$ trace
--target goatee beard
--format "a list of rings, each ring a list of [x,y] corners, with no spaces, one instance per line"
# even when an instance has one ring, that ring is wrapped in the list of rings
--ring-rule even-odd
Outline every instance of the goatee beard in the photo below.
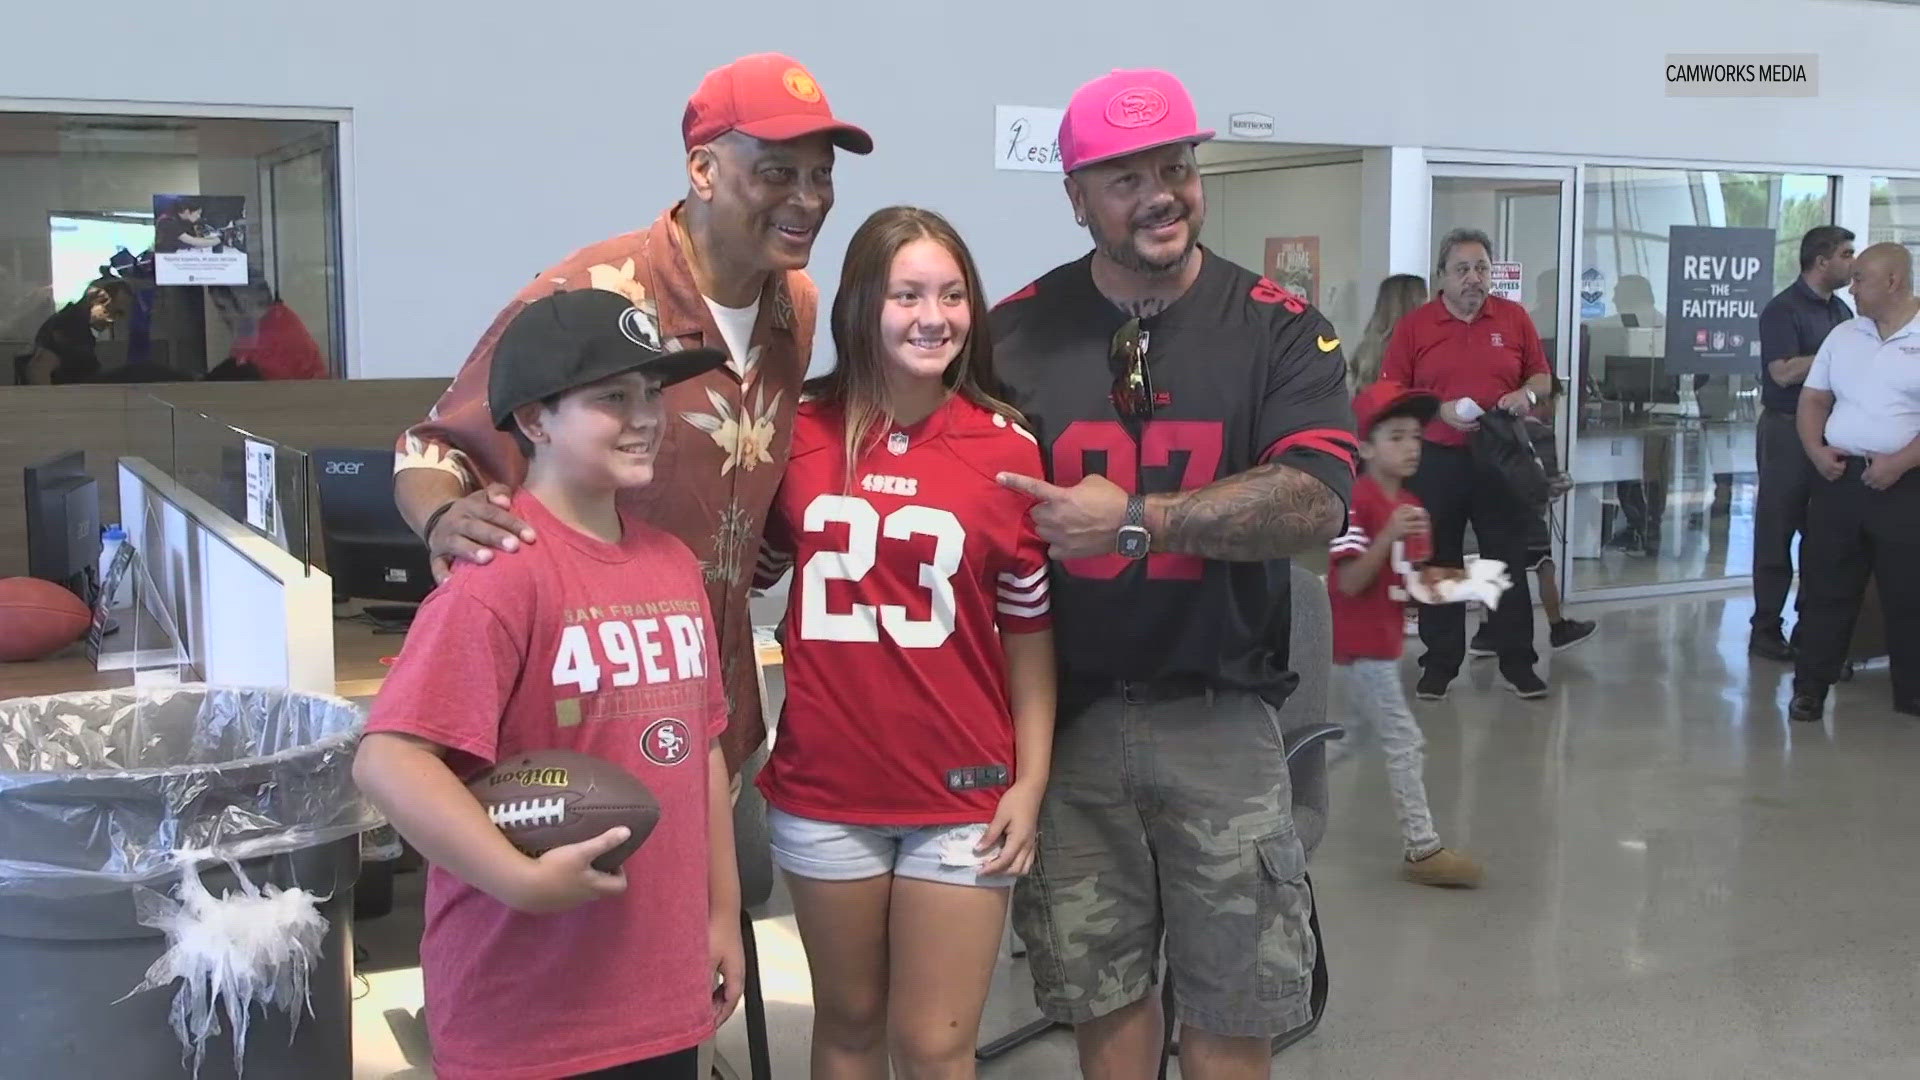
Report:
[[[1187,243],[1182,251],[1170,260],[1151,259],[1141,253],[1133,242],[1134,230],[1130,229],[1118,242],[1107,236],[1099,226],[1090,222],[1090,231],[1097,247],[1104,256],[1123,269],[1149,277],[1167,277],[1176,275],[1186,266],[1198,244],[1197,233],[1190,229]],[[1177,220],[1191,221],[1190,214]]]

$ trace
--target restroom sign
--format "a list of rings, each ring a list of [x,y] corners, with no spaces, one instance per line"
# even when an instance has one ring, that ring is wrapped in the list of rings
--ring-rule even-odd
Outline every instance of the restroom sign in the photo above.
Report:
[[[1516,303],[1522,303],[1522,263],[1515,261],[1493,263],[1491,273],[1491,294]]]

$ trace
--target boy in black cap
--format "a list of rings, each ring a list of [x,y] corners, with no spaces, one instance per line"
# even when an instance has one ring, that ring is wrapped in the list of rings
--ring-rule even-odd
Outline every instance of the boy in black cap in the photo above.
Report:
[[[532,460],[511,509],[544,537],[514,558],[461,565],[425,602],[375,704],[354,768],[361,787],[432,864],[421,953],[436,1074],[443,1079],[538,1080],[587,1074],[666,1080],[693,1080],[696,1048],[733,1009],[743,976],[728,778],[716,738],[728,719],[711,616],[699,565],[682,542],[618,509],[616,492],[651,483],[663,429],[662,389],[725,363],[718,350],[664,351],[653,319],[620,294],[585,288],[531,302],[501,334],[490,375],[489,404],[495,425],[516,435]],[[642,780],[662,805],[659,826],[617,875],[600,874],[589,864],[625,839],[624,828],[532,859],[512,848],[462,782],[501,759],[546,748],[574,750],[612,761]]]

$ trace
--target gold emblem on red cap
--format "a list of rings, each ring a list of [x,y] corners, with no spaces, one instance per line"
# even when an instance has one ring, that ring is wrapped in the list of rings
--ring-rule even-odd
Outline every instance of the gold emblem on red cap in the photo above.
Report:
[[[811,75],[804,69],[796,66],[784,72],[783,81],[786,90],[796,99],[809,104],[818,103],[822,97],[820,89]]]

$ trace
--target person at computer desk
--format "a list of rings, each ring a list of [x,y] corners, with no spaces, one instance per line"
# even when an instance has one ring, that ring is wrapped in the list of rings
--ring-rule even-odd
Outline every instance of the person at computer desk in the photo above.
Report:
[[[677,384],[666,392],[667,422],[657,456],[660,483],[622,494],[648,522],[677,536],[700,558],[716,619],[731,719],[721,741],[734,773],[766,737],[746,598],[759,553],[763,523],[783,473],[799,392],[814,338],[817,290],[803,269],[832,201],[835,148],[865,155],[873,146],[865,131],[835,119],[818,84],[798,61],[760,53],[711,72],[690,99],[683,124],[689,194],[647,228],[586,247],[535,278],[494,322],[427,419],[403,434],[397,448],[395,491],[403,515],[429,546],[439,576],[458,558],[485,562],[539,538],[508,511],[510,489],[524,477],[526,462],[513,441],[493,428],[485,399],[492,352],[501,331],[524,306],[556,290],[597,288],[625,294],[635,306],[623,319],[622,332],[673,348],[724,344],[730,364]]]
[[[1635,408],[1630,424],[1638,436],[1642,458],[1641,478],[1616,482],[1616,497],[1626,524],[1608,540],[1608,546],[1636,555],[1657,556],[1661,546],[1667,495],[1667,476],[1671,466],[1673,443],[1671,432],[1654,429],[1649,422],[1650,407],[1655,400],[1678,400],[1677,376],[1657,377],[1662,360],[1659,356],[1629,357],[1609,357],[1609,373],[1624,364],[1641,364],[1645,366],[1614,382],[1612,390]],[[1649,280],[1640,274],[1624,274],[1615,286],[1613,300],[1622,328],[1663,330],[1665,323]]]
[[[155,253],[170,254],[186,250],[205,250],[220,247],[223,241],[220,235],[204,228],[204,207],[195,200],[182,200],[156,222]]]
[[[1479,230],[1455,229],[1441,242],[1437,262],[1438,297],[1402,318],[1387,348],[1382,377],[1441,398],[1438,416],[1425,428],[1420,466],[1410,486],[1431,515],[1432,565],[1462,567],[1465,531],[1471,519],[1482,555],[1513,567],[1513,586],[1486,622],[1503,684],[1525,699],[1545,697],[1548,688],[1536,673],[1531,599],[1524,567],[1530,507],[1475,456],[1469,444],[1479,422],[1460,413],[1461,399],[1471,399],[1480,411],[1505,410],[1518,418],[1533,409],[1551,392],[1552,376],[1533,322],[1522,305],[1491,294],[1492,241]],[[1420,626],[1425,649],[1415,696],[1429,702],[1443,699],[1465,660],[1468,644],[1464,605],[1421,605]]]
[[[89,284],[81,298],[67,305],[43,323],[36,333],[22,382],[36,385],[62,384],[94,381],[102,371],[97,342],[112,335],[128,322],[133,298],[126,283],[115,278],[103,277]]]

